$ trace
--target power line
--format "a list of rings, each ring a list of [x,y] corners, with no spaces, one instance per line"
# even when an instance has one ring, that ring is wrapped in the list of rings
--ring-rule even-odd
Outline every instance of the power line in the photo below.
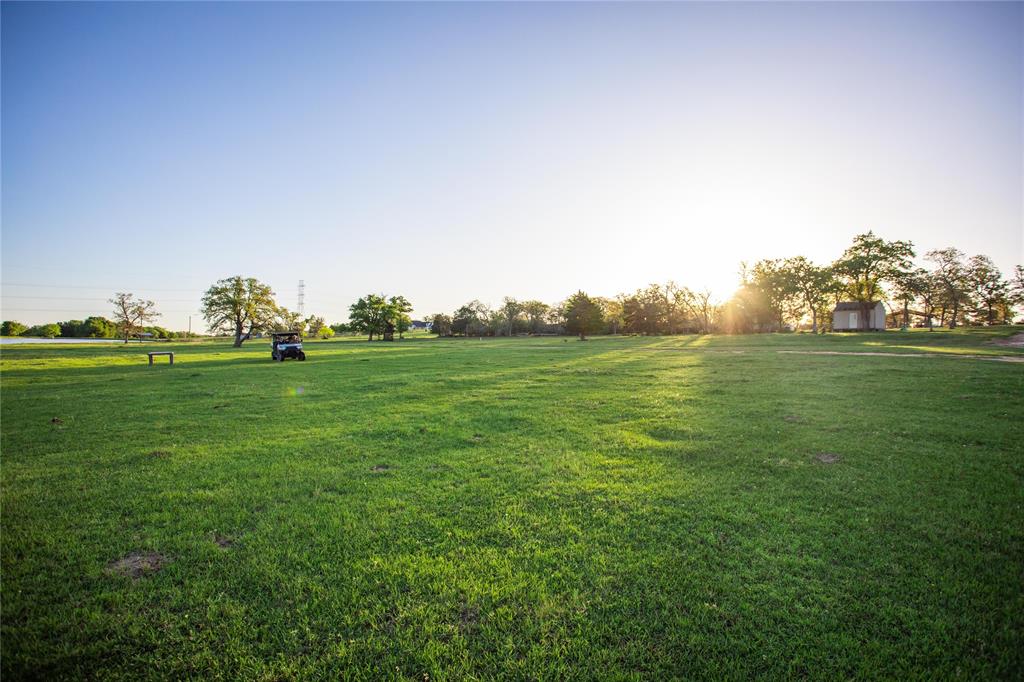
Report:
[[[102,290],[117,291],[129,288],[139,291],[187,292],[193,292],[201,290],[201,288],[177,289],[150,288],[148,287],[139,288],[131,287],[122,287],[75,285],[37,284],[29,283],[7,282],[1,282],[0,286],[29,287],[68,289],[83,289]]]
[[[76,309],[55,309],[11,308],[4,306],[0,308],[3,312],[31,312],[35,313],[46,312],[74,313],[85,314],[89,314],[95,311]],[[199,314],[201,311],[191,310],[165,310],[160,313],[187,314]]]
[[[15,299],[28,299],[51,300],[69,300],[92,301],[108,301],[109,299],[102,297],[76,297],[54,296],[35,296],[15,294],[0,294],[0,297]],[[168,302],[192,302],[196,299],[161,299],[161,301]]]
[[[179,292],[195,293],[199,298],[206,292],[205,288],[174,289],[164,288],[136,287],[124,287],[96,286],[71,284],[65,285],[10,282],[0,282],[0,286],[5,287],[20,287],[39,288],[62,289],[79,289],[111,291],[112,292],[129,290],[135,292]],[[289,289],[279,289],[274,292],[279,295],[286,293],[290,293],[295,290]]]

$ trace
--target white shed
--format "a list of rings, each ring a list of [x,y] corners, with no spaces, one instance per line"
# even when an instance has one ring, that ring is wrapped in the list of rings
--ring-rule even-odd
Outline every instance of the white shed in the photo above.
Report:
[[[834,331],[853,331],[868,330],[877,331],[884,330],[886,325],[886,318],[885,307],[881,301],[873,303],[867,302],[849,301],[838,303],[833,312],[833,322],[832,326]]]

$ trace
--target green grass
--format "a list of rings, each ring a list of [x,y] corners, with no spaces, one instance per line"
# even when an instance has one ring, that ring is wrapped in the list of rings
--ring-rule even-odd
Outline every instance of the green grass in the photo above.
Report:
[[[1019,678],[1024,662],[1024,365],[962,357],[899,357],[787,354],[779,350],[888,351],[1024,357],[1020,349],[989,346],[1004,330],[812,336],[469,340],[415,340],[391,344],[344,340],[307,344],[308,362],[272,363],[266,342],[160,345],[176,351],[176,365],[147,367],[143,346],[9,347],[2,353],[2,672],[4,677],[382,679],[786,677]],[[169,563],[137,580],[107,571],[109,564],[133,552],[159,552]],[[821,452],[840,456],[834,465],[815,460]]]

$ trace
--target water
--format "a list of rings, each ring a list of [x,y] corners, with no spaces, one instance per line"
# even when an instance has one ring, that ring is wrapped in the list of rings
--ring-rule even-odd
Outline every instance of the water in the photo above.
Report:
[[[2,337],[0,340],[0,345],[31,344],[73,344],[96,343],[124,343],[123,339],[91,338],[87,339],[67,338],[55,338],[51,339],[45,338],[17,337]]]

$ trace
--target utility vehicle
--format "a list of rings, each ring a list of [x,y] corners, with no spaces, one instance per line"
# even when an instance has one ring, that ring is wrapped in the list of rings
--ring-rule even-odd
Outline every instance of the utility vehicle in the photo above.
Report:
[[[290,331],[285,332],[272,332],[272,359],[276,361],[283,361],[288,358],[304,361],[306,357],[302,349],[302,345],[300,336],[298,332]]]

